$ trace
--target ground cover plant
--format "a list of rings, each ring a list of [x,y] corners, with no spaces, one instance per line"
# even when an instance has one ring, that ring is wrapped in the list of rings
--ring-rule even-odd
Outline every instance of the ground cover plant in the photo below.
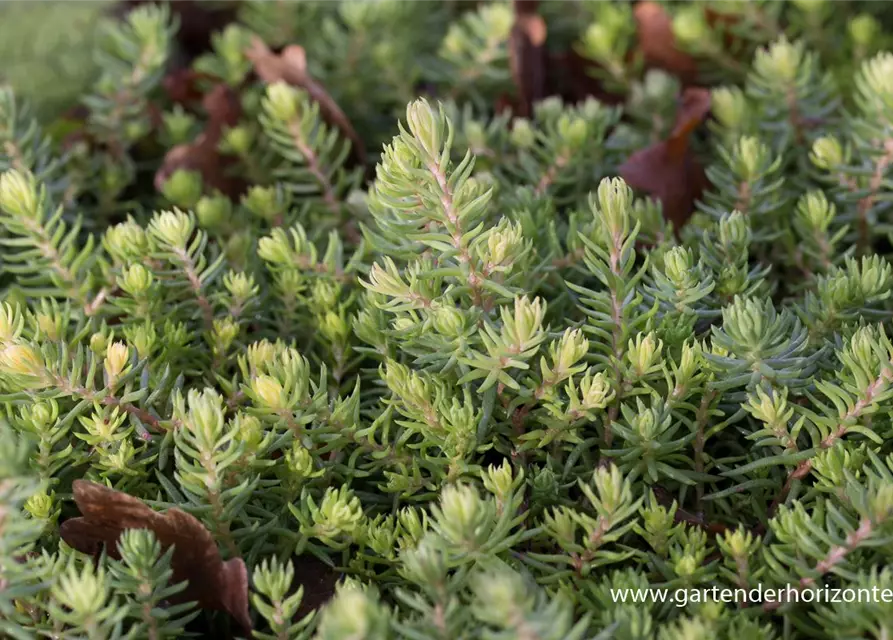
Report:
[[[889,638],[893,630],[893,380],[891,229],[893,182],[893,23],[886,3],[776,2],[376,2],[109,3],[103,24],[88,38],[92,73],[27,87],[28,73],[11,45],[0,95],[0,402],[0,635],[12,638],[544,639]],[[621,600],[617,589],[686,589],[685,602]],[[858,602],[821,600],[841,589],[861,590]],[[739,589],[748,596],[724,603],[714,588]],[[777,599],[748,595],[756,588],[785,590]]]

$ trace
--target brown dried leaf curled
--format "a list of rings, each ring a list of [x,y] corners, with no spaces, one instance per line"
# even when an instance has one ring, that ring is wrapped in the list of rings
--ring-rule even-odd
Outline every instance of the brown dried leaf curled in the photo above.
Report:
[[[273,53],[261,39],[255,37],[250,48],[246,51],[246,55],[253,64],[256,73],[267,85],[282,81],[292,86],[304,89],[319,106],[321,114],[326,121],[335,126],[351,141],[355,156],[359,162],[365,163],[365,146],[346,115],[322,85],[309,74],[304,48],[298,45],[290,45],[279,54]]]
[[[199,83],[201,81],[211,81],[216,79],[207,74],[196,71],[190,68],[180,68],[172,71],[163,78],[162,85],[169,99],[176,104],[189,105],[200,102],[203,97]]]
[[[518,95],[518,114],[523,117],[529,117],[532,111],[532,105],[544,97],[546,78],[546,51],[544,46],[547,34],[546,23],[537,12],[538,1],[526,0],[515,0],[513,4],[515,16],[509,42],[511,69]]]
[[[668,138],[633,154],[620,166],[620,174],[631,187],[646,192],[661,201],[665,217],[673,222],[677,229],[685,223],[691,215],[695,200],[700,196],[707,184],[706,176],[703,168],[691,151],[688,138],[696,128],[706,117],[710,109],[710,92],[702,88],[689,88],[684,91],[673,131]]]
[[[300,619],[326,604],[335,593],[336,586],[342,574],[317,558],[310,554],[305,554],[294,559],[296,571],[297,582],[303,590],[303,595],[300,606],[296,615],[296,619]]]
[[[204,131],[191,143],[177,145],[169,150],[155,176],[155,188],[160,191],[167,180],[174,172],[180,169],[195,171],[200,173],[206,186],[233,197],[239,193],[243,186],[241,181],[230,176],[227,170],[232,165],[232,160],[222,155],[218,148],[224,130],[237,124],[242,112],[238,97],[232,89],[224,84],[219,84],[203,98],[203,105],[208,115],[208,122]]]
[[[671,18],[660,4],[647,0],[636,4],[634,11],[634,16],[637,24],[638,42],[646,63],[650,66],[663,69],[679,76],[683,81],[688,82],[693,81],[697,71],[697,64],[694,58],[688,54],[681,51],[677,46],[675,37],[673,33]]]
[[[117,543],[122,532],[128,529],[147,529],[152,531],[164,549],[174,546],[172,561],[173,582],[188,580],[188,587],[172,599],[178,602],[196,601],[204,609],[226,611],[248,632],[251,628],[248,597],[248,578],[246,566],[241,558],[234,558],[224,562],[212,535],[195,517],[177,508],[172,508],[163,513],[157,512],[135,497],[90,481],[76,480],[73,485],[74,499],[83,517],[69,519],[61,524],[60,533],[63,540],[71,547],[84,553],[97,555],[104,546],[109,556],[119,558]]]

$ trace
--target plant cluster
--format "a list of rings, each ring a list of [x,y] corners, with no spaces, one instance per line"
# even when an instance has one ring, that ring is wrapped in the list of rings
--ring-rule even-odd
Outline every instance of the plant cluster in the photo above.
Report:
[[[893,60],[882,7],[824,2],[612,3],[429,3],[378,0],[362,2],[239,3],[235,17],[187,67],[175,67],[183,16],[167,5],[145,5],[105,24],[96,37],[96,74],[77,115],[46,123],[10,87],[0,89],[0,403],[0,633],[7,637],[108,638],[248,637],[263,639],[511,639],[888,638],[893,632],[890,602],[716,601],[706,595],[684,603],[619,600],[619,590],[638,589],[893,589],[893,265]],[[562,78],[540,78],[563,55]]]

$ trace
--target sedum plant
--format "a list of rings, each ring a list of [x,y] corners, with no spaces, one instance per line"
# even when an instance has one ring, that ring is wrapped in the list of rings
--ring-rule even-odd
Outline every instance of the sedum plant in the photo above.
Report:
[[[470,8],[386,1],[362,3],[244,3],[191,66],[173,73],[179,21],[168,6],[144,6],[107,25],[97,43],[98,71],[75,136],[60,137],[11,87],[0,90],[0,238],[4,288],[0,317],[0,628],[7,637],[120,638],[232,637],[308,639],[887,638],[893,631],[889,600],[821,601],[822,592],[893,588],[893,424],[893,359],[889,208],[893,191],[893,64],[877,8],[850,6],[841,47],[821,43],[834,27],[819,3],[682,3],[664,9],[677,55],[689,57],[713,114],[691,139],[673,132],[684,72],[661,67],[638,39],[642,7],[587,2],[540,8],[557,46],[566,42],[610,95],[540,97],[523,119],[491,105],[514,90],[518,7],[493,2]],[[704,168],[704,188],[673,218],[669,197],[624,180],[631,154],[648,145],[682,138]],[[750,596],[755,588],[785,591],[781,600]],[[733,603],[716,596],[717,588],[747,592]],[[618,596],[648,589],[676,598]],[[648,169],[655,176],[678,164],[671,159]]]

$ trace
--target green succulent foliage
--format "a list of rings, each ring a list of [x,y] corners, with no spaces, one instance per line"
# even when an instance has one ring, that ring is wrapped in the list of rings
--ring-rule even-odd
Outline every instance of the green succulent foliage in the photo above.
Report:
[[[845,34],[824,2],[715,4],[725,18],[711,25],[700,2],[669,5],[674,34],[714,86],[710,137],[693,141],[711,182],[684,229],[664,221],[660,203],[637,194],[616,174],[630,152],[668,134],[681,82],[663,71],[643,70],[632,7],[598,2],[542,9],[557,37],[600,66],[595,75],[623,101],[543,99],[526,119],[491,113],[494,100],[511,91],[511,5],[383,2],[246,3],[192,68],[240,92],[242,116],[221,132],[219,148],[247,188],[233,200],[213,188],[199,170],[180,169],[150,194],[141,187],[165,150],[199,136],[206,116],[168,101],[158,89],[175,49],[176,24],[166,7],[143,7],[100,29],[86,128],[91,142],[60,143],[15,89],[0,90],[0,236],[4,285],[0,319],[0,634],[11,637],[174,638],[194,633],[244,635],[226,615],[176,603],[186,584],[173,582],[173,554],[149,531],[127,530],[114,553],[88,558],[60,540],[60,523],[73,514],[72,481],[83,477],[133,495],[153,507],[186,509],[207,527],[224,558],[243,558],[250,574],[251,637],[320,639],[885,638],[893,632],[888,602],[718,601],[709,590],[768,588],[798,592],[891,587],[893,502],[890,218],[893,64],[874,2],[848,8]],[[245,49],[257,34],[273,48],[299,41],[312,74],[343,108],[369,150],[365,159],[307,90],[255,79]],[[304,565],[311,556],[342,576],[330,599],[318,607]],[[686,602],[618,597],[645,589],[686,590]]]

